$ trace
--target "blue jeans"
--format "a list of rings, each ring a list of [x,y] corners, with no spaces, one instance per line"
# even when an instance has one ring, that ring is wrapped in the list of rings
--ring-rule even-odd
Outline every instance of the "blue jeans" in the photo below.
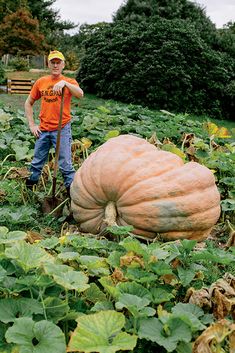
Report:
[[[39,138],[36,140],[34,152],[34,157],[31,164],[30,169],[31,175],[29,179],[32,183],[37,183],[39,179],[44,165],[48,159],[49,151],[52,146],[56,148],[57,130],[53,131],[42,131]],[[69,187],[72,182],[74,177],[75,171],[72,165],[71,154],[71,143],[72,139],[71,134],[71,124],[69,123],[62,128],[61,132],[60,147],[58,164],[64,180],[64,184],[66,188]]]

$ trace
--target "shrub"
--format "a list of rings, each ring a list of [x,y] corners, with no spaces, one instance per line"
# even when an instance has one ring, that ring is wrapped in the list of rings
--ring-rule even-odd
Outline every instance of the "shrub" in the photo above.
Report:
[[[18,71],[29,71],[29,64],[27,59],[19,56],[17,56],[13,58],[9,61],[9,66]]]
[[[85,54],[81,61],[81,66],[77,78],[85,90],[103,97],[139,104],[158,109],[166,109],[176,112],[190,112],[198,114],[208,114],[218,118],[234,118],[234,109],[226,104],[232,104],[231,91],[227,89],[233,79],[235,67],[234,60],[229,54],[215,50],[203,39],[193,23],[182,19],[167,20],[156,16],[155,21],[138,23],[138,25],[125,23],[121,21],[116,24],[111,24],[93,34],[87,41],[85,45]]]
[[[4,67],[3,63],[0,61],[0,85],[2,85],[6,83],[6,79]]]

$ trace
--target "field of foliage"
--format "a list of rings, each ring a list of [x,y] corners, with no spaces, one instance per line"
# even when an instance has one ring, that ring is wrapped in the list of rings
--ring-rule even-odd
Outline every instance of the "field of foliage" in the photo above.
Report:
[[[40,184],[32,191],[26,189],[25,180],[29,174],[27,169],[33,155],[34,138],[30,133],[22,110],[14,111],[6,106],[0,107],[0,321],[0,353],[45,353],[88,352],[113,353],[123,351],[133,352],[216,353],[235,353],[235,347],[235,128],[228,129],[206,120],[202,122],[187,114],[173,114],[167,111],[155,111],[135,105],[128,105],[102,100],[100,105],[92,98],[73,106],[72,112],[73,150],[73,163],[77,170],[93,150],[109,139],[120,134],[133,134],[147,139],[158,148],[177,154],[187,162],[191,160],[201,163],[213,171],[221,196],[221,216],[209,238],[203,244],[187,240],[162,243],[158,237],[153,242],[132,236],[132,226],[109,228],[106,237],[80,233],[78,226],[69,214],[69,204],[60,176],[58,181],[57,194],[64,200],[63,211],[59,218],[52,212],[46,216],[42,213],[41,202],[51,192],[54,152],[51,151],[49,160],[44,169]]]

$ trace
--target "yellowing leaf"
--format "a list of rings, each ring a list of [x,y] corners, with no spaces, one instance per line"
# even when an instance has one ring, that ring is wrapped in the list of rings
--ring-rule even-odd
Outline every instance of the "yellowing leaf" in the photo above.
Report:
[[[98,106],[97,109],[98,110],[102,113],[106,114],[110,114],[111,113],[110,109],[109,109],[104,106]]]
[[[228,129],[224,127],[220,127],[217,131],[215,135],[217,138],[231,138],[231,134],[230,136]]]
[[[216,134],[219,128],[218,127],[216,124],[209,122],[207,122],[203,124],[203,128],[207,131],[207,133],[211,136]]]
[[[114,353],[121,350],[133,350],[137,342],[137,336],[128,334],[121,331],[125,324],[125,317],[124,315],[113,310],[105,310],[95,314],[81,316],[77,319],[78,325],[74,332],[72,334],[67,348],[67,352],[87,352]]]
[[[92,145],[92,141],[89,139],[84,137],[84,138],[81,139],[82,147],[82,148],[87,149]]]
[[[117,130],[112,130],[107,133],[106,134],[104,138],[105,141],[109,140],[111,138],[119,136],[120,132]]]
[[[173,153],[177,155],[184,160],[186,159],[186,157],[185,153],[174,145],[172,144],[164,144],[162,148],[163,150]]]
[[[231,138],[231,134],[230,136],[228,129],[224,127],[218,127],[216,124],[209,122],[203,124],[203,127],[207,132],[209,136],[213,136],[219,138]]]

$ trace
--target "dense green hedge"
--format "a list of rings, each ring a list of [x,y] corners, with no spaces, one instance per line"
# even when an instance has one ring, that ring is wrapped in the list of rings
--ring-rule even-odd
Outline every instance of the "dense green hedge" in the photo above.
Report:
[[[77,78],[86,92],[96,93],[99,97],[113,98],[118,100],[140,104],[159,109],[166,109],[176,112],[192,112],[198,114],[208,114],[218,118],[234,119],[234,102],[235,94],[234,90],[235,68],[234,58],[224,51],[217,50],[209,43],[204,40],[194,24],[187,20],[177,19],[169,20],[156,16],[150,21],[144,21],[136,24],[118,21],[96,31],[87,40],[85,44],[85,52]]]

